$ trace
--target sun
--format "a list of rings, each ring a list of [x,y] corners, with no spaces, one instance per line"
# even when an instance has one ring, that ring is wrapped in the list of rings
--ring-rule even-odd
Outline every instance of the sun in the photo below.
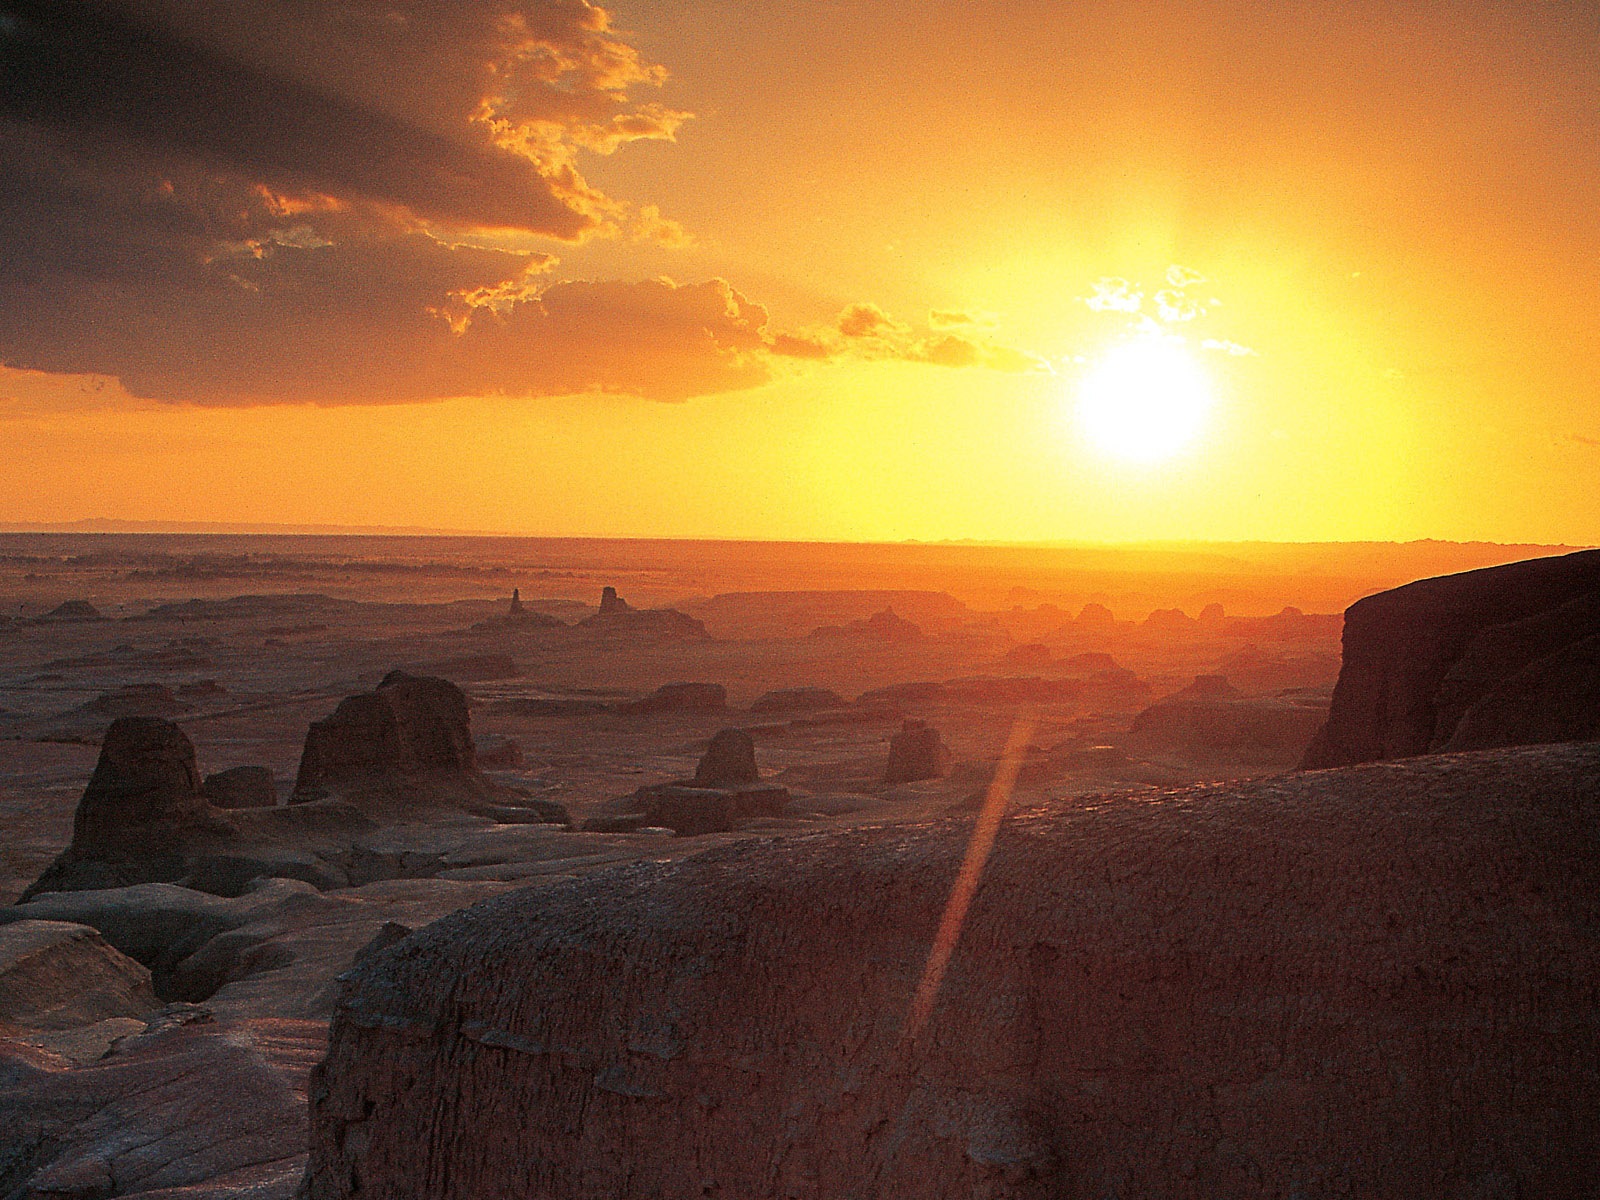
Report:
[[[1208,376],[1180,338],[1152,332],[1112,348],[1083,375],[1078,388],[1078,419],[1088,439],[1103,453],[1134,462],[1151,463],[1171,457],[1193,441],[1203,427],[1213,400]]]

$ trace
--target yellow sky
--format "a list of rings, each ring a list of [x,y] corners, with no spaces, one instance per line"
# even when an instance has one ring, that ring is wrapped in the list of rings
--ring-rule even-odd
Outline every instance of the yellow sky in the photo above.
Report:
[[[376,405],[318,392],[315,377],[275,400],[134,399],[116,382],[113,357],[70,361],[114,377],[101,386],[83,375],[0,373],[0,427],[14,468],[0,473],[0,522],[93,517],[398,525],[602,535],[900,539],[1413,539],[1600,542],[1600,19],[1586,5],[615,3],[617,35],[671,73],[652,100],[692,114],[669,140],[638,140],[602,156],[576,151],[588,184],[680,223],[690,241],[597,236],[579,245],[527,233],[471,235],[475,242],[554,255],[541,279],[725,281],[768,315],[761,339],[733,351],[768,381],[694,375],[673,403],[623,394],[549,395],[556,383],[523,369],[510,394]],[[1205,310],[1165,329],[1187,340],[1215,395],[1201,435],[1173,458],[1131,465],[1095,450],[1075,419],[1075,385],[1138,317],[1090,307],[1099,280],[1122,279],[1154,310],[1180,267],[1183,296]],[[878,305],[896,325],[866,339],[839,333],[838,314],[852,304]],[[992,365],[939,365],[931,348],[946,333]],[[777,337],[811,338],[825,357],[792,357]],[[536,357],[553,324],[525,333],[515,351]],[[622,392],[650,367],[618,367]],[[584,294],[586,320],[611,293]]]

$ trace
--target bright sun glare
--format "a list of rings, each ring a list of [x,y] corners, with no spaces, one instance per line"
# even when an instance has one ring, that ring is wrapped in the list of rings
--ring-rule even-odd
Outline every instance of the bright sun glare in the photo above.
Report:
[[[1099,450],[1122,459],[1148,463],[1168,458],[1186,446],[1199,433],[1211,405],[1211,388],[1206,374],[1180,339],[1159,334],[1148,334],[1112,348],[1082,376],[1078,393],[1078,417],[1089,439]]]

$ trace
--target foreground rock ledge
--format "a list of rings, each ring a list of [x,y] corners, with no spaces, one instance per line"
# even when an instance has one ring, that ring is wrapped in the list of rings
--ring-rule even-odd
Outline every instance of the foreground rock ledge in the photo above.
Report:
[[[725,847],[681,863],[638,865],[547,890],[516,892],[448,917],[356,968],[334,1024],[329,1057],[312,1082],[310,1198],[919,1197],[1375,1197],[1592,1196],[1600,1173],[1600,745],[1567,746],[1424,758],[1231,785],[1102,797],[1025,810],[1004,826],[932,1018],[914,1045],[901,1043],[907,1006],[972,826],[960,820]]]

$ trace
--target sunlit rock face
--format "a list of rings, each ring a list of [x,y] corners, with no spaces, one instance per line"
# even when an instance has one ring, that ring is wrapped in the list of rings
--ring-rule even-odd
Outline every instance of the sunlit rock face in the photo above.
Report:
[[[1600,738],[1600,682],[1595,673],[1596,650],[1578,645],[1600,634],[1600,551],[1584,551],[1423,580],[1363,599],[1346,610],[1342,666],[1328,721],[1307,751],[1301,766],[1317,768],[1397,758],[1440,750]]]
[[[634,1198],[652,1196],[1005,1198],[1579,1196],[1600,1170],[1600,1027],[1593,1018],[1600,954],[1600,746],[1554,746],[1421,759],[1233,784],[1062,801],[1013,814],[1002,828],[927,1025],[907,1043],[906,1017],[973,826],[969,819],[730,845],[682,862],[644,864],[492,900],[438,922],[354,969],[312,1088],[310,1198],[459,1200],[527,1196]]]

